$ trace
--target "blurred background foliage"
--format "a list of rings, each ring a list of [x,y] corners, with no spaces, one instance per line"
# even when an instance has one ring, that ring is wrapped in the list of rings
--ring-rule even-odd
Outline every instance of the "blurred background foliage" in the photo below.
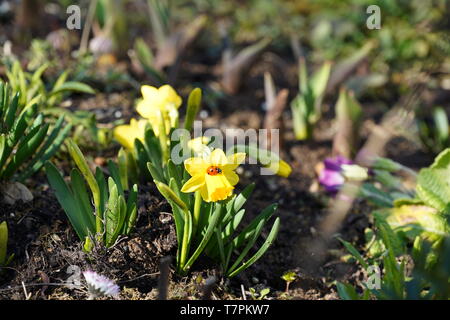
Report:
[[[448,93],[450,89],[450,1],[442,0],[340,0],[246,0],[113,0],[75,1],[26,0],[2,2],[10,5],[0,7],[0,23],[5,27],[0,34],[0,58],[6,64],[16,54],[28,71],[34,71],[44,64],[50,65],[43,76],[51,84],[63,71],[69,69],[73,80],[88,83],[100,91],[112,92],[139,88],[139,83],[161,84],[166,82],[188,87],[197,81],[203,82],[206,105],[213,107],[224,93],[208,83],[227,68],[224,62],[227,55],[237,58],[239,53],[252,46],[268,40],[270,45],[261,49],[239,67],[251,66],[263,50],[274,54],[271,58],[293,70],[297,69],[298,59],[304,57],[309,71],[316,71],[325,61],[332,61],[333,67],[346,59],[350,59],[369,46],[370,48],[342,84],[355,93],[361,103],[375,103],[386,111],[417,85],[424,85],[430,93],[421,100],[416,110],[419,134],[422,144],[436,154],[441,148],[432,148],[438,135],[443,148],[448,146],[448,139],[444,135],[445,128],[439,133],[433,132],[433,123],[446,127],[443,115],[448,114]],[[74,4],[80,5],[83,30],[71,30],[66,29],[67,7]],[[365,25],[370,14],[365,11],[373,3],[380,7],[382,28],[371,30]],[[200,66],[201,72],[194,73],[193,79],[179,83],[180,60]],[[274,75],[277,85],[289,86],[291,99],[297,94],[297,86],[291,75],[280,69],[278,78]],[[92,28],[84,42],[84,32],[93,2],[96,6],[92,16]],[[328,100],[337,96],[337,86],[332,90],[327,90]],[[434,110],[439,106],[443,106],[440,118]]]

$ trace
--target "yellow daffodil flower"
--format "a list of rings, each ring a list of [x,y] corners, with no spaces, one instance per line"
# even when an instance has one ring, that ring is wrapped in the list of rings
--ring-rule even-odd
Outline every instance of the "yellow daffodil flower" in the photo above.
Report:
[[[182,103],[182,99],[170,85],[164,85],[159,88],[152,87],[152,86],[145,85],[141,87],[141,91],[143,98],[137,105],[137,110],[140,115],[148,120],[150,123],[156,136],[159,136],[159,129],[162,121],[163,121],[166,129],[166,134],[169,134],[171,128],[176,126],[176,123],[178,119],[178,109]]]
[[[145,129],[147,124],[147,120],[142,119],[138,120],[134,119],[130,119],[130,124],[126,125],[120,125],[115,128],[113,132],[114,137],[121,145],[130,150],[134,150],[134,143],[135,139],[140,139],[138,140],[144,141],[145,133]]]
[[[181,191],[187,193],[199,190],[204,201],[209,202],[214,202],[224,200],[232,195],[234,187],[239,181],[239,177],[234,171],[245,159],[246,153],[236,153],[227,157],[222,149],[215,149],[207,158],[194,157],[185,160],[184,164],[187,171],[192,177],[184,184]]]
[[[188,142],[188,147],[198,156],[204,158],[209,156],[211,152],[211,149],[206,145],[210,142],[210,138],[205,136],[200,137],[189,140]]]
[[[284,161],[280,159],[281,160],[272,162],[267,166],[264,167],[270,170],[276,174],[283,177],[287,178],[290,174],[292,170],[292,169],[289,164]]]

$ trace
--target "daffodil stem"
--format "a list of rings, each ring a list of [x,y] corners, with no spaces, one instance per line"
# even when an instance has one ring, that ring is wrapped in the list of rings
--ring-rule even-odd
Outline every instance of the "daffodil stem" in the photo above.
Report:
[[[160,113],[160,117],[161,117],[160,121],[159,136],[160,143],[162,154],[162,160],[164,164],[168,161],[169,157],[168,146],[168,139],[166,131],[165,120],[164,119],[164,115],[161,111]]]
[[[184,218],[185,216],[184,223],[183,238],[182,242],[181,249],[179,269],[182,273],[184,270],[185,265],[187,261],[187,256],[189,252],[191,236],[192,236],[192,221],[189,210],[184,210]]]
[[[198,224],[200,217],[200,211],[202,202],[202,198],[200,192],[201,191],[196,191],[195,194],[194,210],[193,219],[193,234],[195,235],[197,230]]]

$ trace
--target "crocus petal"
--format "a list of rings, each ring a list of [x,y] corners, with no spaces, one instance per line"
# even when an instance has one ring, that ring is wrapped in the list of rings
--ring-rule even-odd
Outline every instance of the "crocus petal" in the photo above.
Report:
[[[336,171],[340,171],[343,164],[352,164],[354,163],[350,160],[344,157],[340,156],[337,156],[333,158],[326,158],[324,161],[325,168],[328,169]]]
[[[328,192],[336,192],[345,181],[344,177],[339,173],[341,172],[337,172],[333,170],[324,169],[319,176],[319,181],[325,188]]]
[[[196,157],[198,158],[189,158],[184,161],[184,164],[187,172],[192,176],[198,175],[202,175],[202,176],[206,174],[206,171],[209,165],[204,159],[200,158]]]
[[[201,188],[205,183],[205,176],[200,174],[196,175],[195,175],[188,180],[183,186],[181,190],[181,192],[187,193],[194,192]]]
[[[342,170],[342,175],[347,179],[350,181],[363,181],[367,179],[368,177],[368,169],[355,164],[353,165],[351,165],[345,164],[341,166]]]

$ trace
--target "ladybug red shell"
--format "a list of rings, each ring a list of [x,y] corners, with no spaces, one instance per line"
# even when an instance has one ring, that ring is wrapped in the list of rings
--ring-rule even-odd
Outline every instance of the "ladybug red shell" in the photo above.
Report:
[[[222,173],[222,171],[219,167],[215,166],[211,166],[209,167],[208,167],[207,171],[208,175],[213,175],[211,176],[217,175]]]

